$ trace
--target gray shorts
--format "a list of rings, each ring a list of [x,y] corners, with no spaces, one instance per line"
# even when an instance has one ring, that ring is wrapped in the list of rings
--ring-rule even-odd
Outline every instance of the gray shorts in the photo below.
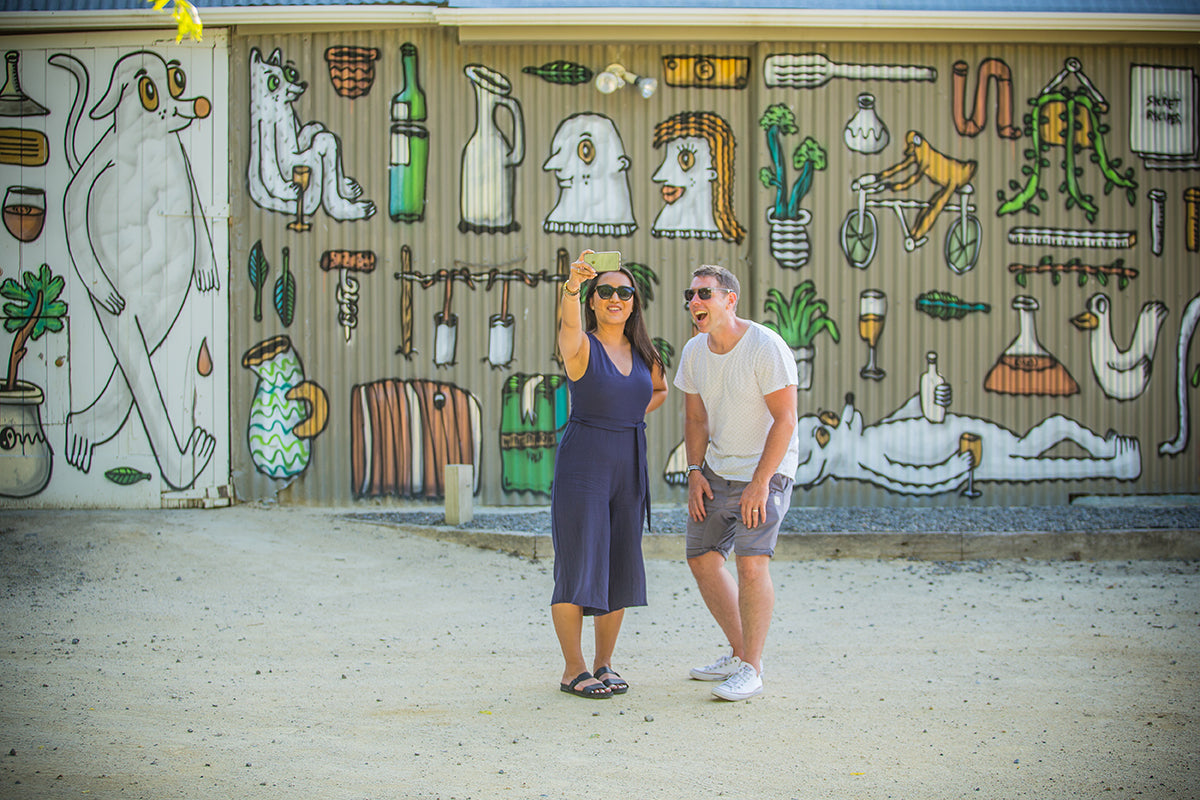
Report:
[[[746,528],[741,519],[740,501],[742,493],[749,482],[727,480],[715,474],[705,465],[703,472],[713,492],[712,500],[706,499],[705,520],[698,522],[688,517],[686,537],[686,558],[693,558],[711,551],[717,551],[727,558],[731,548],[737,556],[773,555],[780,527],[790,506],[793,480],[776,473],[770,481],[765,518],[756,528]]]

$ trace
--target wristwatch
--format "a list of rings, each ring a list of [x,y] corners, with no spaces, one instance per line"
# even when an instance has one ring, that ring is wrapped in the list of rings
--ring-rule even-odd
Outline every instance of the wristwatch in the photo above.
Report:
[[[699,465],[692,464],[687,466],[686,472],[686,476],[690,477],[690,474],[694,471],[701,471],[703,466]]]

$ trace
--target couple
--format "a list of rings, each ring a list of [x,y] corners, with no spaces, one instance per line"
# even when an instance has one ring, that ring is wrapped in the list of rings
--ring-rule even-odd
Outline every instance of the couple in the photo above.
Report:
[[[642,315],[643,303],[632,274],[623,268],[598,274],[582,257],[573,263],[560,300],[558,346],[569,380],[571,414],[557,453],[551,503],[555,585],[551,603],[552,618],[565,661],[560,690],[582,698],[607,699],[630,689],[611,664],[625,608],[647,604],[641,543],[642,527],[650,516],[644,416],[664,403],[668,390],[663,361],[648,337]],[[781,522],[788,509],[797,461],[797,374],[793,356],[779,335],[736,314],[740,285],[725,268],[705,265],[695,270],[684,298],[697,334],[685,344],[674,385],[684,392],[688,490],[687,560],[706,604],[731,645],[733,653],[690,672],[692,679],[721,682],[712,693],[725,700],[745,700],[762,692],[762,653],[775,601],[768,568]],[[595,616],[595,655],[589,672],[580,642],[584,615]],[[737,580],[723,567],[731,548],[736,556]]]

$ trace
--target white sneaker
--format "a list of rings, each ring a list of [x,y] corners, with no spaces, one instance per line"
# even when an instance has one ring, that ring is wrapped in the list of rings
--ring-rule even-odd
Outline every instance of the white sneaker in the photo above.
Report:
[[[692,668],[689,673],[692,679],[707,681],[725,681],[737,672],[742,663],[740,658],[730,655],[723,655],[716,661],[710,664]]]
[[[731,701],[746,700],[763,692],[763,683],[760,675],[753,666],[743,662],[735,673],[719,686],[712,690],[713,694],[719,698]]]

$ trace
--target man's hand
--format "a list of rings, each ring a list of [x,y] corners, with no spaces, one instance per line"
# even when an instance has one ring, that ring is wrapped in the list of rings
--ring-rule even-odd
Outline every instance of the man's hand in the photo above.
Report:
[[[700,470],[693,470],[688,473],[688,511],[691,519],[698,522],[702,521],[706,518],[705,498],[711,500],[713,496],[710,484]]]
[[[740,502],[740,507],[743,524],[748,530],[760,525],[765,521],[766,513],[766,504],[769,494],[769,483],[763,483],[752,480],[743,491]]]

